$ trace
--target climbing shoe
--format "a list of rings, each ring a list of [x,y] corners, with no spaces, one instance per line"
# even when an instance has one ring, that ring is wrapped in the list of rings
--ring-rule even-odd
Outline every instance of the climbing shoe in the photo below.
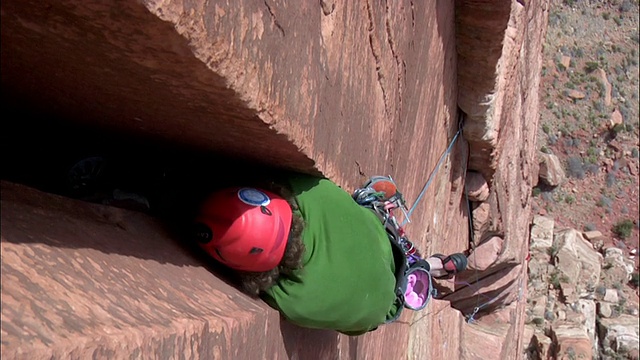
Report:
[[[437,258],[442,261],[443,269],[447,274],[445,275],[433,278],[440,279],[450,279],[457,274],[465,270],[468,263],[467,258],[464,254],[460,253],[455,253],[448,256],[441,254],[434,254],[431,256]]]

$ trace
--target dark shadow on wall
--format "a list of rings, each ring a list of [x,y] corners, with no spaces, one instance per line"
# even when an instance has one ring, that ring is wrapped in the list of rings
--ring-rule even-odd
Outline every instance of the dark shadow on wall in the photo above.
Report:
[[[303,328],[293,324],[281,317],[280,328],[286,351],[290,359],[339,359],[339,333],[329,330],[322,330]],[[350,350],[352,348],[350,342]]]
[[[276,176],[284,171],[244,159],[203,153],[183,147],[171,146],[151,138],[134,137],[108,130],[73,123],[20,98],[7,96],[3,93],[3,120],[0,133],[0,140],[3,184],[2,201],[2,225],[3,242],[26,243],[42,243],[53,247],[77,249],[89,248],[108,254],[112,253],[181,266],[203,266],[229,285],[236,285],[232,273],[205,254],[191,238],[190,227],[200,201],[213,190],[224,187],[250,185],[261,179]],[[51,224],[48,229],[23,231],[34,224]],[[87,221],[87,229],[81,230],[71,225]],[[147,229],[143,236],[135,232],[137,225]],[[25,185],[43,192],[35,192],[9,183]],[[67,197],[65,202],[49,194]],[[23,214],[32,214],[29,221],[25,220]],[[64,221],[55,217],[63,213]],[[92,231],[92,237],[82,231]]]

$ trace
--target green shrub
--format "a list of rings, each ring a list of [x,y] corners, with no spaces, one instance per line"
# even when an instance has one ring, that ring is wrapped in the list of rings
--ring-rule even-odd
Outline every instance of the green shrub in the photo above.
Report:
[[[599,67],[599,63],[597,62],[589,61],[585,63],[585,71],[588,73],[590,73],[598,69]]]
[[[549,282],[549,283],[553,285],[555,289],[559,289],[560,287],[560,277],[558,273],[559,272],[554,272],[550,275]]]
[[[570,157],[567,162],[567,172],[569,176],[579,179],[583,179],[585,175],[585,170],[583,164],[584,166],[582,159],[579,157],[577,157],[573,156],[575,157]]]
[[[638,288],[640,285],[640,273],[636,271],[637,272],[632,273],[631,276],[630,285],[631,285],[636,288]]]
[[[613,226],[612,230],[616,235],[622,239],[624,239],[628,238],[631,234],[634,225],[632,220],[628,219],[626,219],[619,222],[615,225]]]
[[[612,204],[612,200],[606,196],[602,194],[596,203],[597,207],[610,208]]]

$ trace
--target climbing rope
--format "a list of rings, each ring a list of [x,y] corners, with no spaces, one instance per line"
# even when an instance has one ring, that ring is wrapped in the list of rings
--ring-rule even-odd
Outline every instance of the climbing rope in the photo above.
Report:
[[[453,146],[462,132],[463,126],[463,116],[461,112],[459,115],[458,130],[449,144],[446,150],[441,156],[439,160],[412,206],[405,214],[405,218],[400,226],[404,226],[408,222],[410,222],[410,217],[422,199],[447,155],[449,155],[452,150]],[[475,321],[475,317],[479,311],[493,303],[499,299],[499,296],[491,297],[478,293],[476,297],[476,305],[471,314],[467,315],[467,323],[472,323]],[[475,251],[475,242],[472,215],[466,185],[464,190],[467,207],[467,213],[469,221],[470,237],[471,248],[473,254]],[[476,267],[475,272],[475,280],[473,284],[466,282],[456,282],[456,284],[463,284],[473,288],[478,282],[478,270]],[[487,299],[487,301],[480,303],[481,296]],[[464,168],[468,167],[468,162]]]
[[[418,196],[411,208],[407,212],[402,224],[403,225],[410,221],[410,217],[416,208],[423,196],[426,192],[439,168],[448,154],[450,153],[455,143],[459,136],[462,132],[462,124],[463,118],[460,112],[458,126],[458,130],[449,144],[447,149],[441,156],[439,160],[424,186]]]

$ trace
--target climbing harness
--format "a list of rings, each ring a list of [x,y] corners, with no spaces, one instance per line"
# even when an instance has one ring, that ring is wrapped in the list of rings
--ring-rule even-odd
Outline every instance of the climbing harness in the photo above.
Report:
[[[437,296],[437,290],[433,287],[429,264],[421,256],[413,244],[407,237],[403,228],[405,224],[410,222],[410,218],[426,192],[447,155],[452,151],[453,146],[462,133],[463,125],[463,115],[459,114],[458,129],[445,151],[442,155],[412,206],[408,210],[403,195],[399,192],[395,183],[391,177],[377,176],[372,177],[363,187],[355,190],[352,196],[357,203],[371,209],[380,219],[388,234],[394,250],[394,257],[399,256],[403,265],[396,273],[396,301],[399,310],[394,318],[388,319],[387,323],[395,321],[400,315],[402,308],[408,308],[414,310],[420,310],[424,308],[432,297]],[[424,301],[418,306],[412,306],[408,298],[407,287],[412,285],[413,278],[409,279],[410,275],[417,272],[426,274],[425,286],[422,288]],[[466,316],[467,322],[471,323],[475,321],[474,317],[485,307],[497,301],[499,297],[487,298],[488,300],[480,304],[480,294],[477,294],[476,303],[472,313]],[[473,225],[467,192],[465,187],[466,199],[472,250],[475,250],[475,243],[473,237]],[[403,222],[399,223],[392,211],[399,208],[403,212],[404,218]],[[464,282],[468,286],[474,285]],[[476,271],[476,283],[477,281],[477,268]]]
[[[436,295],[433,287],[429,263],[422,258],[412,242],[408,238],[404,230],[392,212],[398,208],[406,210],[404,196],[399,192],[395,183],[391,177],[375,176],[370,179],[363,187],[355,190],[351,197],[360,205],[368,208],[376,214],[385,228],[392,245],[395,263],[400,265],[396,272],[396,298],[395,302],[398,310],[392,318],[387,319],[387,324],[398,319],[403,308],[407,308],[416,311],[424,309],[431,298]]]
[[[396,302],[399,310],[394,318],[388,319],[388,323],[396,320],[400,315],[402,309],[420,310],[424,308],[432,297],[437,295],[437,291],[433,286],[429,263],[422,258],[412,242],[407,237],[403,227],[406,223],[410,221],[410,217],[433,179],[435,174],[446,157],[451,151],[462,130],[462,116],[459,116],[458,130],[440,159],[410,210],[406,208],[406,202],[402,194],[398,189],[396,184],[391,177],[377,176],[372,177],[362,188],[356,189],[352,195],[353,199],[359,204],[370,209],[379,217],[389,236],[394,254],[400,261],[395,262],[402,264],[401,268],[396,270]],[[401,225],[392,212],[396,209],[402,209],[404,220]],[[417,297],[422,301],[412,302]],[[416,288],[416,284],[421,285]]]

